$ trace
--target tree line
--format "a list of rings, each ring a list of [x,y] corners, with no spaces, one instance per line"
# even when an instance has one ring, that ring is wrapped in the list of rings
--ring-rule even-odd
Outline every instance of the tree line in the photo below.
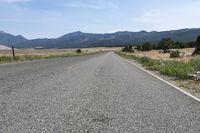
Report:
[[[195,48],[195,50],[193,54],[194,55],[200,55],[200,37],[199,35],[196,41],[194,41],[186,43],[179,42],[175,42],[170,38],[163,38],[160,42],[156,43],[153,43],[147,42],[142,45],[135,46],[137,47],[135,48],[139,51],[144,51],[159,50],[163,50],[164,53],[166,53],[170,52],[170,49],[174,49],[189,48]],[[132,46],[127,46],[121,51],[128,52],[134,52],[134,49],[133,51]]]
[[[147,42],[142,45],[137,46],[136,49],[140,51],[144,51],[159,50],[163,50],[164,52],[165,53],[169,51],[169,49],[176,49],[187,48],[191,48],[195,47],[196,43],[197,42],[192,41],[192,42],[185,43],[179,42],[175,42],[170,38],[163,38],[161,41],[156,44],[154,42],[154,44]]]

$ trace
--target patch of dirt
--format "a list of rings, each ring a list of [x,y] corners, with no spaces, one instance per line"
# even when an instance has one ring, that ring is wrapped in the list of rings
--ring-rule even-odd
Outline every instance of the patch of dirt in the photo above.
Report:
[[[177,80],[176,82],[179,86],[180,87],[186,91],[190,93],[199,98],[200,98],[200,81],[188,80]]]

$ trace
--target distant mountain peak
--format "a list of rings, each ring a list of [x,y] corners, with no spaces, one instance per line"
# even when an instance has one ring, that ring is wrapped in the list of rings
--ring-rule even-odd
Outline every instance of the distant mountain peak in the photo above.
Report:
[[[80,34],[84,34],[84,33],[80,31],[75,31],[77,32],[68,33],[70,34],[79,35]]]
[[[130,31],[116,31],[118,32],[114,32],[117,33],[128,33]]]
[[[20,35],[15,36],[15,35],[10,34],[3,31],[0,31],[0,44],[2,44],[6,46],[10,47],[16,44],[21,43],[25,41],[27,41],[27,39]]]
[[[73,37],[81,36],[79,35],[85,34],[80,31],[76,31],[76,32],[69,33],[62,36],[58,38],[59,40],[59,38],[64,39],[74,36]]]
[[[141,33],[147,33],[147,31],[143,30],[141,31],[139,32]]]
[[[7,32],[1,31],[0,32],[1,34],[5,34]]]
[[[16,37],[23,38],[25,39],[26,38],[21,35],[17,35]]]
[[[75,31],[77,32],[73,32],[76,33],[84,33],[80,31]]]

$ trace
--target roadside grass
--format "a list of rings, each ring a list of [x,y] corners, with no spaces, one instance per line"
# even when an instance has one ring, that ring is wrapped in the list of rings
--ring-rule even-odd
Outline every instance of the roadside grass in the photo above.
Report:
[[[117,51],[121,49],[120,47],[97,47],[93,48],[81,48],[81,53],[77,53],[77,49],[73,48],[75,49],[15,49],[15,53],[16,57],[14,61],[12,57],[12,53],[11,49],[1,50],[0,48],[0,64],[11,63],[27,61],[40,60],[44,59],[61,58],[78,56],[82,56],[94,54],[106,52],[113,51]]]
[[[71,53],[73,52],[59,55],[19,55],[15,57],[15,61],[12,56],[0,56],[0,64],[8,63],[17,62],[27,61],[40,60],[45,59],[60,58],[70,57],[77,56],[89,55],[90,54],[98,53],[100,52],[86,53]]]
[[[0,63],[9,63],[13,61],[13,58],[8,56],[0,56]]]
[[[157,71],[161,74],[169,76],[176,77],[179,79],[189,79],[189,75],[187,75],[195,72],[195,71],[200,70],[200,58],[195,58],[187,62],[173,61],[164,61],[148,58],[150,57],[137,57],[133,55],[126,55],[125,53],[121,52],[117,52],[118,55],[127,59],[131,59],[135,60],[141,64],[147,69]]]

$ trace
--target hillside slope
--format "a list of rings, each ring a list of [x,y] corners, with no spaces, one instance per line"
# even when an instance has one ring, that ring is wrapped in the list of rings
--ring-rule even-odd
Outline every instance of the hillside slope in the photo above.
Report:
[[[143,31],[137,32],[130,32],[126,31],[107,34],[101,34],[83,33],[79,31],[77,32],[67,34],[62,36],[58,38],[42,39],[26,40],[24,37],[20,36],[15,36],[8,34],[6,40],[0,33],[0,43],[7,44],[7,46],[11,46],[11,44],[18,48],[33,48],[37,47],[50,48],[76,48],[97,47],[104,47],[108,46],[112,47],[117,46],[131,45],[135,44],[139,45],[145,42],[157,43],[159,41],[163,38],[169,37],[173,39],[175,41],[185,42],[194,41],[200,34],[200,29],[180,29],[182,30],[177,30],[158,32],[154,31],[150,32]],[[9,36],[11,37],[9,40]]]
[[[1,31],[0,32],[0,44],[4,44],[6,46],[10,47],[14,45],[15,46],[17,45],[15,44],[21,43],[25,41],[27,41],[27,39],[20,35],[15,36],[5,32]]]

